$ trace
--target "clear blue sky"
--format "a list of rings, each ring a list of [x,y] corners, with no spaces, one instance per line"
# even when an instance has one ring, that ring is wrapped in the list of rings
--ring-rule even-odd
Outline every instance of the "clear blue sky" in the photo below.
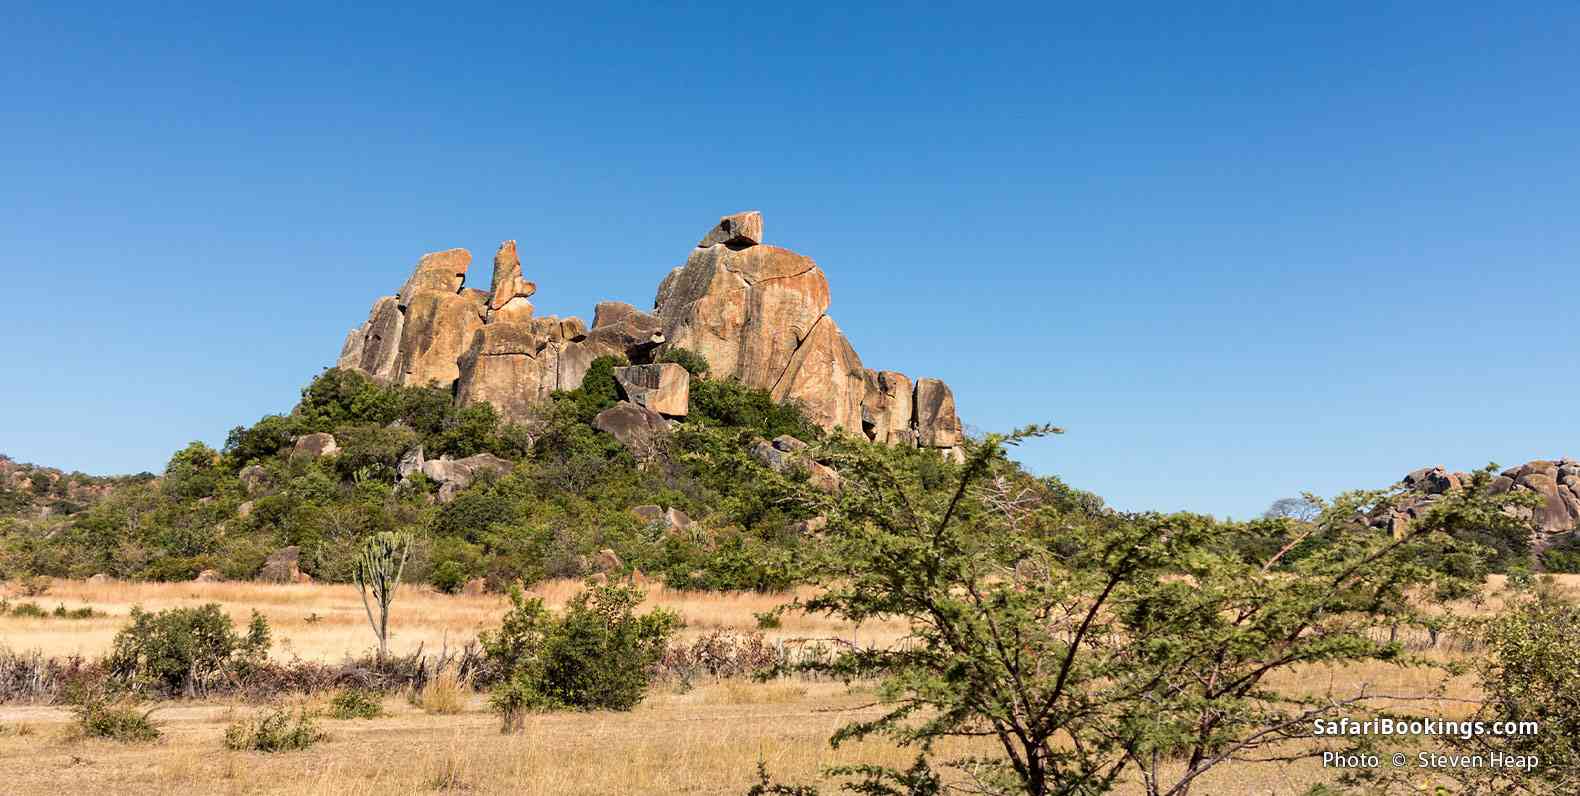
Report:
[[[500,239],[519,239],[540,312],[584,316],[604,297],[649,305],[657,283],[720,214],[761,208],[769,240],[815,257],[832,279],[834,315],[868,365],[947,379],[970,426],[988,431],[1041,420],[1068,426],[1067,436],[1024,449],[1024,461],[1130,509],[1186,509],[1247,517],[1282,495],[1386,484],[1421,464],[1458,468],[1580,453],[1580,9],[1572,3],[1320,3],[1132,4],[1108,14],[1084,4],[837,5],[435,6],[421,12],[277,2],[256,13],[158,5],[7,4],[0,12],[0,249],[6,342],[0,362],[0,449],[16,458],[98,473],[160,469],[173,449],[289,407],[377,296],[397,289],[421,252],[465,245],[483,268]]]

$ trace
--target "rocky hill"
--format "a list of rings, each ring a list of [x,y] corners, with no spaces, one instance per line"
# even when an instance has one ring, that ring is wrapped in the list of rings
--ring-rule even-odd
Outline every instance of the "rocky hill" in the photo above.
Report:
[[[525,421],[554,391],[578,388],[595,358],[618,354],[634,365],[651,364],[670,349],[686,349],[706,359],[710,378],[734,378],[749,387],[768,391],[776,401],[797,403],[809,419],[826,430],[840,428],[878,442],[937,449],[958,457],[962,431],[951,389],[941,380],[867,368],[828,311],[832,296],[826,275],[810,257],[764,243],[762,214],[747,211],[721,219],[659,284],[651,312],[612,300],[596,305],[591,325],[576,317],[535,316],[531,299],[538,287],[524,277],[515,241],[505,241],[496,252],[488,291],[465,286],[472,254],[460,248],[423,255],[407,282],[394,294],[377,298],[365,322],[347,333],[337,367],[358,370],[388,384],[448,387],[461,405],[488,401],[508,421]],[[622,383],[639,381],[662,394],[669,380],[685,377],[681,368],[622,373]],[[646,407],[656,414],[674,414],[661,407]]]
[[[1503,470],[1487,487],[1496,494],[1518,491],[1534,493],[1542,502],[1528,511],[1537,532],[1531,543],[1532,549],[1539,552],[1552,544],[1560,537],[1580,529],[1580,461],[1565,458],[1554,460],[1535,460]],[[1391,529],[1396,535],[1411,521],[1449,492],[1470,484],[1473,476],[1464,472],[1451,472],[1440,465],[1413,470],[1399,482],[1409,496],[1402,504],[1379,512],[1371,518],[1373,526]]]

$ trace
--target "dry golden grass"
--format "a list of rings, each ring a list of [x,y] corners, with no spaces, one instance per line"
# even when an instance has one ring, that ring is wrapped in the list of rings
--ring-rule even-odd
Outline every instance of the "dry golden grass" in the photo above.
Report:
[[[254,609],[266,616],[274,633],[273,655],[331,662],[372,651],[375,643],[359,593],[352,585],[272,584],[245,582],[198,583],[87,582],[55,580],[46,594],[29,599],[50,610],[60,603],[70,608],[89,606],[105,615],[83,620],[0,616],[0,642],[15,650],[41,649],[46,655],[101,655],[109,651],[114,636],[134,604],[151,611],[216,602],[242,627]],[[396,654],[458,646],[475,639],[479,631],[497,624],[509,603],[503,595],[450,596],[410,583],[399,590],[392,608],[390,651]],[[668,589],[658,584],[647,584],[646,606],[663,606],[679,612],[687,624],[684,636],[695,636],[714,630],[755,630],[754,613],[766,612],[788,600],[791,595],[694,592]],[[786,616],[781,628],[765,633],[770,639],[835,636],[867,643],[889,641],[904,634],[901,624],[853,626],[816,617]],[[543,582],[528,591],[554,608],[562,605],[583,587],[577,580]],[[14,595],[21,587],[11,583],[5,592]]]
[[[741,794],[750,786],[759,759],[781,780],[813,782],[825,766],[861,762],[906,767],[914,753],[878,741],[829,748],[828,737],[851,718],[876,716],[871,693],[825,682],[757,683],[725,680],[684,691],[662,687],[631,713],[561,713],[530,716],[524,734],[502,735],[482,696],[468,693],[455,714],[432,715],[402,699],[385,700],[388,716],[373,720],[322,720],[331,738],[307,751],[273,754],[228,752],[221,743],[226,724],[257,711],[256,705],[174,702],[155,713],[166,735],[158,744],[126,746],[106,741],[71,739],[69,711],[56,707],[0,705],[0,791],[10,794],[357,794],[420,793],[517,794]],[[133,603],[152,609],[219,601],[239,621],[254,607],[269,617],[279,639],[291,639],[288,654],[330,660],[369,649],[372,640],[354,587],[239,584],[91,584],[59,581],[38,602],[91,606],[111,616],[90,620],[0,618],[0,642],[17,649],[40,648],[52,654],[103,652]],[[446,640],[454,647],[497,621],[507,605],[502,597],[452,597],[408,587],[395,601],[394,650],[400,653]],[[1277,684],[1313,692],[1351,693],[1363,681],[1379,692],[1423,696],[1438,683],[1437,672],[1377,665],[1342,668],[1315,667],[1282,676]],[[753,613],[767,610],[785,599],[778,596],[698,594],[650,588],[649,603],[677,609],[690,624],[689,633],[754,628]],[[1290,764],[1221,766],[1202,778],[1196,792],[1212,794],[1296,794],[1330,778],[1316,760]],[[904,628],[888,625],[857,628],[792,615],[772,637],[831,636],[879,641],[900,636]],[[1411,709],[1461,715],[1475,691],[1468,680],[1452,683],[1445,702],[1413,704]],[[534,590],[552,604],[561,604],[580,587],[575,582],[554,582]],[[941,757],[994,752],[990,745],[958,742],[940,747]],[[326,696],[291,702],[320,710]],[[1495,580],[1488,609],[1501,601]]]

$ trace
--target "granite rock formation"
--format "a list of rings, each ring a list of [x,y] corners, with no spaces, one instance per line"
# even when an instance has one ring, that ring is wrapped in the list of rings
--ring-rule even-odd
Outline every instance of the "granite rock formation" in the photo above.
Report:
[[[1537,533],[1531,546],[1538,551],[1549,545],[1555,537],[1580,530],[1580,461],[1565,458],[1556,460],[1536,460],[1504,470],[1486,487],[1496,495],[1518,490],[1534,493],[1543,500],[1535,509],[1522,509],[1522,518],[1533,518]],[[1449,471],[1440,465],[1418,469],[1406,475],[1399,483],[1406,493],[1403,500],[1370,516],[1370,523],[1375,527],[1388,528],[1397,535],[1449,492],[1468,486],[1473,481],[1470,473]]]
[[[660,283],[651,313],[622,302],[600,302],[590,327],[578,318],[536,317],[531,300],[538,287],[525,278],[515,241],[504,241],[496,253],[488,292],[464,287],[471,256],[464,248],[425,254],[398,293],[375,300],[366,321],[346,336],[337,364],[389,383],[438,386],[453,390],[459,403],[491,402],[508,421],[525,422],[552,391],[578,388],[593,360],[604,355],[624,355],[633,366],[621,383],[628,401],[665,416],[684,416],[686,388],[671,370],[647,371],[667,347],[689,348],[709,361],[709,378],[735,378],[782,401],[797,401],[816,424],[884,443],[934,448],[958,457],[963,435],[952,391],[942,381],[868,369],[829,312],[831,295],[827,277],[814,260],[790,250],[764,243],[762,214],[752,211],[723,217]]]

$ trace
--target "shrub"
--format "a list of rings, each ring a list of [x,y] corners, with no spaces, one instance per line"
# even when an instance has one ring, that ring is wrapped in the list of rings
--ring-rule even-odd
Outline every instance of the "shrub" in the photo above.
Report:
[[[155,741],[160,737],[161,732],[151,718],[153,710],[143,712],[136,709],[133,705],[113,699],[102,686],[90,686],[79,690],[72,696],[73,708],[78,728],[85,737],[104,738],[127,743]]]
[[[131,613],[131,623],[118,632],[107,663],[112,673],[140,687],[148,687],[167,694],[183,694],[191,698],[207,692],[221,675],[256,664],[266,654],[269,643],[269,629],[266,621],[255,610],[246,636],[237,634],[229,617],[222,612],[218,604],[211,603],[198,608],[173,608],[152,615],[135,606]]]
[[[456,594],[462,589],[466,580],[466,572],[459,562],[452,560],[446,560],[436,566],[430,578],[430,584],[439,591],[448,594]]]
[[[58,605],[51,615],[56,618],[77,619],[84,619],[91,618],[99,614],[90,607],[85,606],[74,609],[67,609],[63,603]]]
[[[538,598],[527,599],[518,589],[511,589],[512,607],[498,630],[484,633],[480,640],[488,659],[505,678],[491,697],[491,706],[503,715],[506,732],[520,727],[527,710],[578,709],[630,710],[641,701],[650,682],[652,669],[664,652],[670,637],[681,625],[678,615],[660,608],[638,617],[634,611],[644,595],[638,589],[622,586],[596,586],[570,599],[560,617],[550,613]]]
[[[226,748],[236,751],[249,751],[270,752],[304,750],[327,737],[306,711],[291,712],[284,709],[274,709],[260,717],[236,721],[227,728],[224,739]]]
[[[373,719],[383,715],[382,700],[377,692],[355,688],[339,692],[331,699],[330,712],[333,717],[339,719]]]
[[[702,378],[706,376],[709,370],[709,364],[705,357],[694,351],[681,347],[672,347],[666,349],[656,360],[660,363],[673,363],[681,365],[693,378]]]
[[[1479,627],[1478,637],[1487,647],[1476,668],[1484,700],[1474,719],[1485,723],[1535,721],[1540,730],[1536,735],[1477,735],[1467,738],[1449,737],[1447,753],[1539,761],[1533,770],[1502,766],[1455,769],[1449,774],[1469,793],[1494,793],[1571,794],[1580,792],[1580,703],[1575,700],[1575,684],[1580,682],[1580,606],[1558,594],[1549,579],[1541,580],[1511,602],[1502,612]]]
[[[49,614],[35,602],[24,602],[11,607],[9,612],[11,616],[22,618],[45,618]]]

